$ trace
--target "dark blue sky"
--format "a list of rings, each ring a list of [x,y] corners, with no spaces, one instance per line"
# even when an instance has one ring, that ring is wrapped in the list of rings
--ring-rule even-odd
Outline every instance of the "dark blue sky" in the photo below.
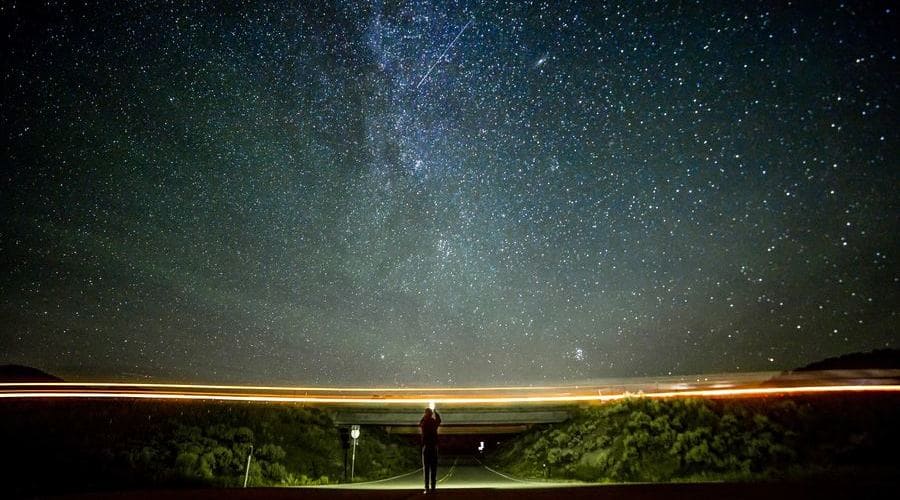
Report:
[[[339,2],[159,2],[89,5],[4,3],[3,94],[0,105],[6,163],[0,186],[0,253],[6,278],[0,286],[0,361],[27,364],[66,376],[166,380],[335,384],[464,384],[562,382],[597,377],[788,369],[835,354],[897,346],[898,272],[897,14],[887,2],[679,2],[517,2]]]

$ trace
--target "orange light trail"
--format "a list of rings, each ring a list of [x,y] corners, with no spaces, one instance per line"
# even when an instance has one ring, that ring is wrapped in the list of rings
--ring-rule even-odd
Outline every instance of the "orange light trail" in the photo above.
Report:
[[[803,386],[708,389],[692,389],[673,391],[603,394],[595,390],[591,393],[537,395],[440,397],[421,395],[416,396],[370,397],[343,396],[330,394],[313,395],[269,394],[245,394],[190,392],[149,392],[60,390],[57,384],[3,384],[7,391],[0,393],[0,399],[45,399],[50,398],[192,400],[248,402],[360,405],[423,406],[433,402],[440,405],[453,406],[520,404],[547,404],[602,403],[634,398],[645,398],[658,399],[707,397],[714,398],[796,395],[832,393],[900,393],[900,384]],[[13,386],[27,387],[52,386],[48,391],[17,391],[7,390]],[[132,388],[161,388],[152,384],[122,384]],[[193,386],[182,384],[180,388],[209,388],[202,386]],[[108,384],[89,384],[95,387],[108,386]],[[88,384],[72,384],[84,387]]]
[[[0,390],[7,387],[112,387],[157,389],[164,388],[178,389],[231,390],[245,391],[250,390],[304,392],[333,392],[340,393],[344,392],[393,393],[426,392],[433,391],[459,392],[514,391],[557,390],[576,389],[583,386],[574,385],[564,386],[503,386],[469,387],[430,388],[412,387],[313,387],[279,386],[210,385],[200,384],[152,383],[99,382],[1,382]]]

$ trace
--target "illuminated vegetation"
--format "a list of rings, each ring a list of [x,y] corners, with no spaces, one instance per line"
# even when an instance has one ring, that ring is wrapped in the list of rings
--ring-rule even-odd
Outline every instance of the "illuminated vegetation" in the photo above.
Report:
[[[858,397],[851,400],[862,404],[851,404],[849,399],[834,398],[830,401],[760,400],[729,401],[636,399],[582,410],[571,421],[536,429],[506,444],[491,457],[495,465],[519,476],[535,478],[565,478],[604,482],[635,481],[723,480],[796,477],[820,473],[842,467],[857,467],[872,462],[897,471],[897,459],[893,452],[900,440],[897,430],[889,422],[896,420],[900,413],[895,398],[885,404]]]
[[[198,486],[242,486],[251,444],[253,449],[248,482],[252,486],[286,486],[342,482],[343,454],[337,429],[328,411],[291,406],[212,403],[44,401],[10,404],[1,408],[0,421],[7,436],[6,444],[18,454],[5,468],[16,480],[8,483],[15,493],[27,494],[116,489]],[[378,429],[366,427],[359,441],[356,463],[356,480],[376,479],[417,468],[417,451],[405,442],[398,442]],[[45,474],[52,470],[53,481],[47,482]]]

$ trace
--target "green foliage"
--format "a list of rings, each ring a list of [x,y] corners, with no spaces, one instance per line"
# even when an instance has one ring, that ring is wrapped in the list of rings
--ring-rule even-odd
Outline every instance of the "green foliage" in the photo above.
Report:
[[[336,427],[328,414],[318,410],[286,407],[269,407],[262,411],[259,407],[233,406],[224,411],[175,420],[170,439],[158,441],[156,446],[162,448],[161,452],[153,448],[135,450],[135,456],[140,460],[146,455],[157,457],[173,456],[175,461],[166,473],[184,482],[228,486],[242,485],[250,446],[254,445],[249,474],[249,485],[261,486],[329,484],[329,477],[340,477],[343,469],[343,454]],[[415,468],[415,449],[391,446],[389,435],[374,429],[367,429],[358,449],[357,465],[358,477],[380,478]]]
[[[496,464],[516,474],[532,477],[576,478],[589,481],[662,481],[722,478],[736,479],[776,475],[798,460],[797,435],[784,422],[798,423],[804,414],[792,401],[777,402],[763,409],[740,404],[728,404],[695,399],[665,401],[635,398],[619,403],[582,410],[568,422],[535,430],[508,444],[492,457]]]
[[[312,479],[307,476],[302,474],[298,476],[288,472],[279,482],[279,486],[298,486],[321,485],[325,485],[330,484],[328,476],[322,476],[317,479]]]
[[[174,472],[183,479],[227,486],[240,485],[246,468],[246,460],[250,452],[254,437],[253,431],[246,427],[233,428],[222,424],[214,424],[204,430],[198,427],[177,424],[171,440],[166,445],[175,457]],[[279,482],[288,472],[280,462],[287,454],[279,445],[263,444],[254,450],[253,456],[255,461],[251,464],[250,475],[255,484],[267,484]]]
[[[328,484],[343,476],[343,454],[337,429],[329,412],[320,409],[281,405],[218,403],[181,403],[142,401],[66,402],[14,403],[0,408],[0,421],[8,431],[6,441],[18,458],[6,469],[15,480],[12,496],[34,496],[38,494],[137,488],[224,486],[242,486],[249,450],[254,446],[248,482],[254,486],[275,486]],[[367,427],[360,441],[356,465],[358,474],[373,480],[409,471],[417,466],[417,449],[406,444],[400,447],[394,437]],[[48,481],[39,471],[54,470],[54,481]]]
[[[406,442],[397,440],[378,427],[367,427],[362,430],[358,443],[356,462],[355,481],[372,480],[387,477],[412,470],[421,466],[419,446],[411,446]]]

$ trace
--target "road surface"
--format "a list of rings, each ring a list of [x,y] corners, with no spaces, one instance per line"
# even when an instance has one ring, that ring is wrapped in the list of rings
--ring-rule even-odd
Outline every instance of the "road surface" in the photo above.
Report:
[[[482,464],[477,458],[464,456],[441,458],[438,469],[438,484],[437,489],[488,488],[546,488],[556,486],[572,486],[572,482],[540,482],[517,479],[494,470]],[[375,481],[329,486],[329,488],[370,490],[424,490],[424,482],[422,468],[408,473],[391,478]]]

